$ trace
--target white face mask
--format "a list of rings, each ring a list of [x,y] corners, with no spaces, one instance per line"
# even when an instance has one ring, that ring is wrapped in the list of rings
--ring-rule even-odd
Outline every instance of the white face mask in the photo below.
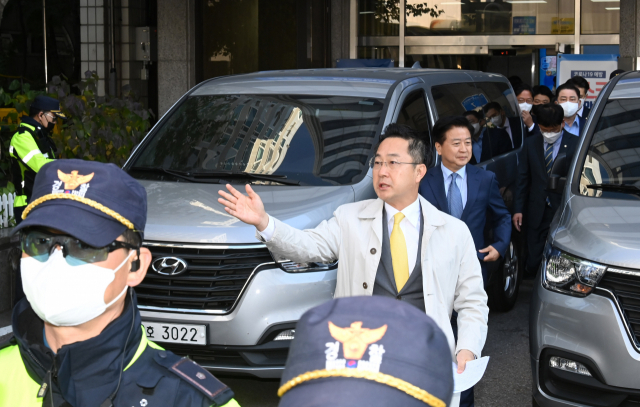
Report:
[[[564,111],[564,117],[570,117],[574,115],[579,109],[579,103],[571,102],[565,102],[560,104]]]
[[[549,144],[554,144],[561,136],[563,132],[561,129],[559,132],[541,132],[545,142]]]
[[[114,280],[116,271],[126,263],[133,251],[125,259],[115,270],[97,266],[90,263],[74,266],[68,264],[61,250],[55,249],[46,262],[41,262],[32,257],[21,258],[21,275],[25,294],[35,313],[44,321],[56,326],[76,326],[89,321],[101,315],[110,306],[126,293],[128,286],[112,301],[106,305],[104,301],[104,295],[109,284]]]
[[[532,107],[532,104],[526,103],[520,103],[519,106],[521,112],[526,111],[528,112],[531,111]]]
[[[501,116],[499,114],[498,116],[492,117],[490,120],[493,125],[497,127],[501,127],[503,121]]]
[[[471,124],[474,130],[474,131],[473,135],[477,134],[480,128],[480,124],[478,123],[473,123]]]

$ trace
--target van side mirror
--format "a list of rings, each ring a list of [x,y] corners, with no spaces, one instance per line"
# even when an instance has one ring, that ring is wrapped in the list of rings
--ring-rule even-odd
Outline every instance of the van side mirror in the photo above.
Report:
[[[567,158],[565,153],[559,153],[554,161],[551,172],[549,176],[548,182],[547,189],[553,191],[557,191],[563,189],[566,182],[567,162]]]

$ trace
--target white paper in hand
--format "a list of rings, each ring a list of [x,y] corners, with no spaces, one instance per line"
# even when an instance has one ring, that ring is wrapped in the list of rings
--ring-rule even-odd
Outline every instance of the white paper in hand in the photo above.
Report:
[[[464,373],[457,374],[457,363],[452,364],[454,380],[454,393],[459,393],[472,387],[480,381],[483,376],[489,361],[489,356],[486,356],[479,359],[467,362]]]

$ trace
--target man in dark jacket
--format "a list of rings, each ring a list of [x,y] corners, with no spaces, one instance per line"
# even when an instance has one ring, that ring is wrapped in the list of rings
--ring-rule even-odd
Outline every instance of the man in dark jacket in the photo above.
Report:
[[[529,252],[526,265],[527,274],[531,275],[536,273],[541,260],[542,253],[551,222],[556,211],[559,207],[561,198],[561,191],[548,191],[547,186],[549,177],[555,160],[559,154],[566,154],[567,158],[566,162],[570,162],[576,148],[579,139],[565,130],[564,113],[563,108],[556,104],[548,104],[537,107],[537,123],[541,132],[527,138],[520,156],[515,201],[515,213],[512,219],[516,229],[520,232],[523,221],[527,223],[527,238]],[[522,214],[526,205],[528,212]],[[566,175],[567,168],[562,171]]]
[[[59,160],[42,166],[35,179],[32,199],[23,212],[23,222],[13,231],[20,232],[22,252],[21,271],[26,297],[17,304],[12,314],[13,337],[0,348],[0,407],[71,406],[186,406],[190,407],[237,406],[230,389],[205,370],[187,358],[181,358],[148,340],[142,326],[133,288],[143,280],[151,260],[151,253],[141,245],[146,219],[146,192],[140,184],[114,165],[78,160]]]

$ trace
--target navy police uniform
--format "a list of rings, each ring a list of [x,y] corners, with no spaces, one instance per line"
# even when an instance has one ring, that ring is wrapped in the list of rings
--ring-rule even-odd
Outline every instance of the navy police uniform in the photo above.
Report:
[[[431,318],[410,304],[390,298],[380,296],[339,298],[323,304],[306,312],[297,324],[295,338],[292,343],[278,393],[281,398],[280,407],[348,407],[357,406],[380,407],[396,406],[411,407],[445,407],[450,404],[453,392],[452,358],[445,335]]]
[[[113,406],[183,406],[187,407],[238,406],[230,389],[193,361],[178,356],[147,339],[142,326],[135,293],[129,288],[122,314],[108,325],[94,338],[62,346],[55,354],[48,345],[44,331],[44,324],[25,297],[14,308],[12,319],[14,336],[0,347],[0,407],[54,406],[59,407],[84,406],[106,407]],[[33,197],[23,214],[24,220],[16,229],[37,226],[54,229],[75,237],[94,247],[103,247],[112,242],[128,228],[142,233],[146,222],[146,192],[140,184],[114,165],[76,160],[58,160],[42,167],[35,180]]]

